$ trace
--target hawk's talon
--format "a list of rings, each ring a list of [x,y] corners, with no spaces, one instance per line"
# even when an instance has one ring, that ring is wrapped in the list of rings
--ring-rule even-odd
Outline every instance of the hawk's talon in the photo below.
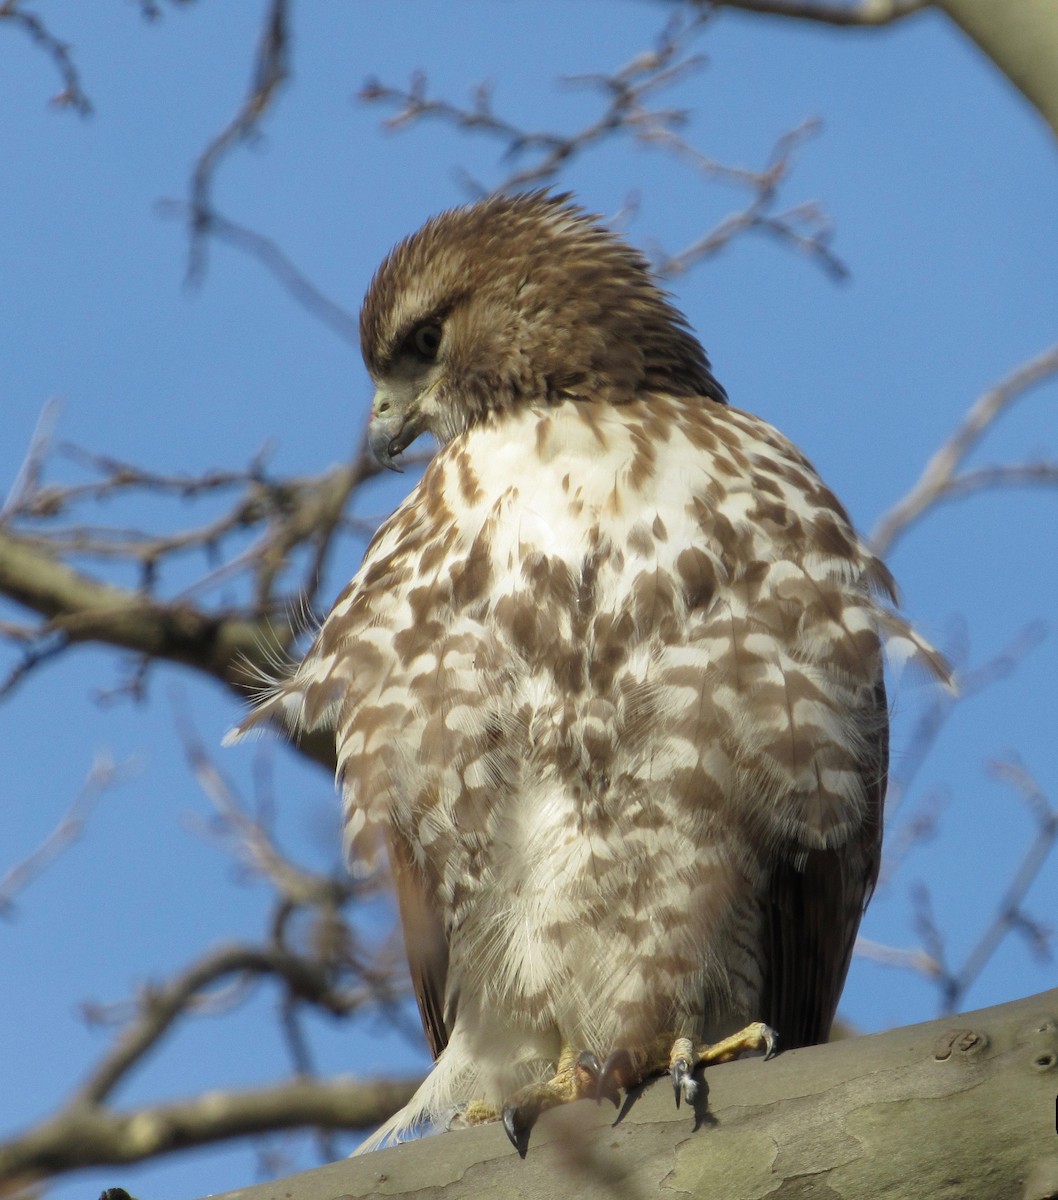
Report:
[[[541,1110],[532,1107],[507,1103],[502,1108],[502,1123],[507,1136],[522,1159],[526,1156],[531,1131]]]
[[[596,1088],[596,1099],[600,1101],[604,1097],[612,1100],[615,1106],[619,1106],[619,1094],[621,1089],[631,1086],[635,1081],[631,1055],[626,1049],[618,1049],[611,1052],[604,1063],[598,1078]]]
[[[732,1061],[747,1053],[764,1051],[764,1060],[772,1059],[779,1051],[779,1035],[775,1030],[763,1022],[754,1022],[743,1029],[713,1044],[702,1046],[697,1053],[697,1061],[701,1066]]]
[[[574,1071],[576,1092],[578,1096],[589,1097],[594,1097],[597,1103],[603,1098],[601,1093],[603,1070],[596,1055],[590,1051],[582,1051],[576,1061]],[[606,1093],[613,1099],[615,1104],[619,1102],[615,1094]]]
[[[693,1102],[697,1089],[697,1083],[694,1079],[691,1067],[686,1058],[680,1057],[674,1060],[671,1067],[671,1073],[677,1111],[680,1107],[682,1099],[686,1098],[689,1103]]]
[[[528,1084],[507,1098],[500,1114],[505,1131],[520,1156],[525,1158],[531,1132],[541,1114],[551,1108],[574,1100],[592,1097],[598,1098],[598,1088],[604,1072],[595,1054],[590,1051],[578,1052],[567,1046],[561,1053],[553,1078],[545,1082]]]

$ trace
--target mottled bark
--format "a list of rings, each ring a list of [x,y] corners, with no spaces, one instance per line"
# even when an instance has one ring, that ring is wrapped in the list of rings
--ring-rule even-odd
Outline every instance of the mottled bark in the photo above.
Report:
[[[664,1079],[650,1086],[616,1127],[612,1107],[583,1102],[545,1114],[534,1132],[527,1159],[520,1162],[498,1125],[450,1133],[219,1196],[212,1200],[333,1200],[350,1196],[483,1197],[696,1197],[700,1200],[811,1199],[970,1200],[1041,1200],[1058,1195],[1058,1140],[1054,1128],[1058,1070],[1058,995],[1057,991],[946,1019],[787,1053],[770,1062],[754,1059],[712,1068],[707,1074],[708,1109],[696,1132],[694,1114],[675,1110],[671,1088]]]

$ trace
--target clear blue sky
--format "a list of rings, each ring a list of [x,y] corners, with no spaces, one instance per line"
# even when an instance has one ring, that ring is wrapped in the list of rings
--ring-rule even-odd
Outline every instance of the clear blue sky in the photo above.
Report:
[[[674,286],[734,403],[768,418],[803,447],[864,528],[871,528],[982,389],[1057,339],[1056,147],[1037,117],[978,52],[938,17],[926,16],[884,33],[848,33],[725,14],[699,38],[709,66],[662,99],[695,110],[687,136],[717,160],[759,167],[780,133],[815,115],[826,127],[800,154],[785,199],[822,201],[852,279],[837,286],[806,260],[764,239],[745,238]],[[167,473],[244,464],[268,440],[275,471],[315,472],[351,453],[370,393],[356,350],[301,309],[253,260],[216,245],[202,288],[184,289],[185,232],[157,214],[157,200],[185,196],[192,161],[243,99],[262,4],[187,5],[148,25],[132,3],[102,6],[59,0],[41,7],[52,29],[70,43],[97,112],[88,122],[46,105],[58,87],[49,61],[11,28],[0,24],[0,494],[11,484],[45,401],[62,398],[60,437]],[[107,1037],[77,1019],[81,1000],[119,1000],[152,977],[165,977],[212,942],[260,935],[265,890],[234,881],[231,861],[195,831],[210,816],[174,734],[174,704],[187,707],[204,742],[215,746],[237,713],[230,696],[176,668],[155,673],[148,703],[99,705],[95,694],[122,678],[116,655],[84,649],[38,671],[0,711],[0,871],[29,852],[59,820],[100,751],[140,763],[136,777],[104,799],[82,840],[21,897],[14,919],[0,923],[0,1131],[11,1131],[47,1113],[102,1053]],[[591,94],[553,83],[561,73],[613,69],[650,44],[670,6],[630,0],[434,4],[363,2],[295,5],[294,79],[257,140],[222,166],[215,198],[225,214],[273,238],[322,289],[355,313],[374,267],[391,245],[434,211],[465,199],[455,167],[493,184],[505,175],[494,145],[431,124],[399,135],[379,133],[380,112],[352,99],[368,74],[398,84],[422,66],[435,94],[460,101],[477,80],[494,79],[497,110],[533,128],[574,128],[597,110]],[[983,769],[987,760],[1016,751],[1058,803],[1058,659],[1053,632],[1011,678],[962,706],[943,733],[904,811],[910,817],[932,792],[946,796],[937,837],[914,852],[871,907],[863,932],[895,947],[917,945],[907,892],[916,879],[927,880],[956,964],[986,925],[1033,829],[1021,804]],[[968,639],[972,662],[993,656],[1035,617],[1052,622],[1058,583],[1054,494],[1027,491],[970,500],[937,513],[891,559],[914,620],[945,647]],[[615,214],[633,190],[641,201],[627,235],[676,249],[736,207],[738,194],[625,141],[584,156],[563,179],[596,212]],[[266,991],[240,1016],[183,1024],[117,1098],[123,1106],[275,1080],[286,1071]],[[252,1152],[220,1149],[138,1170],[97,1172],[60,1182],[51,1194],[73,1200],[119,1183],[146,1200],[177,1200],[253,1181]],[[282,834],[291,849],[323,864],[337,855],[337,807],[327,781],[273,746]],[[842,1009],[865,1031],[933,1017],[937,997],[925,981],[858,961]],[[340,1028],[313,1026],[320,1069],[333,1074],[424,1069],[426,1052],[380,1023]],[[1057,387],[1031,394],[990,436],[977,462],[1058,456]],[[1056,968],[1009,939],[966,1001],[973,1008],[1052,987]],[[165,529],[194,520],[196,510],[154,502],[103,510],[93,518]],[[908,678],[895,687],[896,765],[924,689]],[[1051,923],[1058,908],[1058,862],[1029,895],[1029,911]],[[217,752],[233,780],[248,791],[255,749]],[[409,480],[366,494],[360,515],[382,514]],[[356,566],[355,558],[336,566],[331,595]],[[292,1166],[311,1165],[294,1143]]]

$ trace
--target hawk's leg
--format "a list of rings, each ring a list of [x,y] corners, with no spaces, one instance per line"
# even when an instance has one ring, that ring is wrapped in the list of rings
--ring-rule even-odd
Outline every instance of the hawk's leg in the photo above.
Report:
[[[617,1104],[617,1087],[612,1079],[607,1085],[602,1078],[603,1072],[595,1055],[587,1051],[580,1052],[567,1046],[561,1052],[554,1076],[546,1082],[527,1085],[510,1096],[503,1105],[502,1118],[506,1133],[521,1157],[525,1157],[532,1128],[541,1114],[551,1108],[582,1098],[596,1098],[605,1094]]]
[[[778,1034],[766,1024],[757,1022],[718,1042],[696,1047],[690,1038],[661,1035],[649,1046],[632,1051],[621,1049],[613,1051],[602,1066],[591,1052],[579,1052],[570,1047],[563,1048],[554,1076],[546,1082],[527,1085],[510,1096],[504,1104],[501,1113],[505,1131],[521,1157],[525,1157],[532,1128],[541,1114],[551,1108],[581,1098],[609,1099],[618,1104],[620,1090],[630,1090],[656,1074],[671,1073],[678,1107],[682,1099],[692,1100],[698,1087],[692,1075],[698,1067],[730,1061],[746,1053],[763,1051],[768,1059],[777,1052]],[[464,1111],[464,1119],[471,1123],[495,1119],[495,1111],[482,1105],[480,1114],[470,1106]]]
[[[599,1095],[609,1095],[615,1085],[627,1090],[653,1075],[671,1073],[678,1108],[683,1099],[692,1102],[698,1086],[692,1075],[698,1067],[731,1061],[746,1053],[764,1051],[765,1060],[777,1054],[778,1038],[776,1031],[762,1022],[755,1022],[736,1033],[716,1043],[696,1047],[688,1037],[661,1036],[643,1052],[634,1056],[625,1050],[614,1051],[608,1058],[599,1075]]]
[[[672,1077],[677,1109],[684,1098],[689,1102],[693,1100],[698,1087],[693,1075],[696,1067],[731,1061],[746,1053],[763,1051],[765,1060],[772,1058],[778,1051],[778,1033],[764,1022],[755,1022],[716,1043],[704,1045],[694,1049],[689,1038],[679,1038],[673,1043],[670,1051],[668,1067]]]

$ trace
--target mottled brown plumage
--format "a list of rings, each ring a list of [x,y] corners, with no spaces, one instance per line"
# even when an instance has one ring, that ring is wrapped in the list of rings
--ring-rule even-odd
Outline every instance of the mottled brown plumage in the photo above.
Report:
[[[386,464],[425,430],[442,444],[420,483],[379,531],[299,669],[268,696],[245,725],[283,717],[292,728],[334,727],[352,863],[365,870],[387,849],[396,882],[412,976],[437,1065],[415,1099],[379,1133],[375,1143],[468,1106],[473,1120],[507,1107],[508,1130],[522,1151],[534,1113],[601,1080],[605,1089],[670,1064],[686,1095],[698,1047],[763,1019],[789,1048],[827,1037],[864,904],[877,875],[887,759],[887,720],[880,639],[889,634],[929,657],[932,653],[877,597],[892,599],[892,582],[805,458],[767,423],[729,406],[701,347],[634,251],[562,198],[540,194],[492,199],[440,215],[395,249],[374,277],[360,317],[364,359],[377,387],[370,442]]]

